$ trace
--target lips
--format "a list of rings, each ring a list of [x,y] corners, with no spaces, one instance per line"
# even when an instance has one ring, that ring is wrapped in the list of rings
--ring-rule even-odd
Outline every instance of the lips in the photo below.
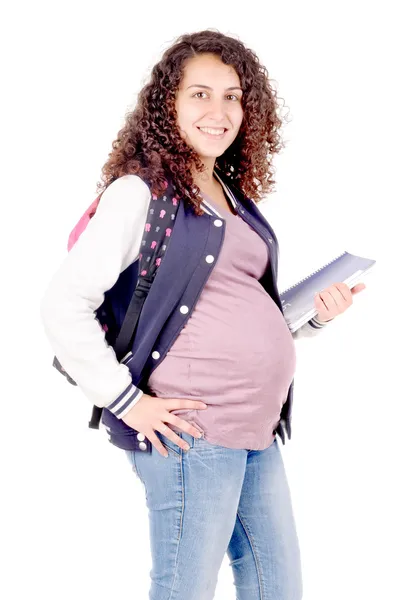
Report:
[[[212,134],[205,132],[200,129],[200,127],[197,127],[201,134],[209,139],[218,140],[223,139],[223,138],[228,130],[229,129],[224,128],[223,127],[224,131],[218,135],[216,134]],[[208,129],[214,129],[212,128],[208,127],[210,128]]]
[[[225,130],[222,132],[224,133],[229,130],[228,129],[224,127],[220,128],[222,127],[218,127],[204,126],[198,126],[196,127],[200,130],[201,127],[203,128],[210,129],[221,129]]]

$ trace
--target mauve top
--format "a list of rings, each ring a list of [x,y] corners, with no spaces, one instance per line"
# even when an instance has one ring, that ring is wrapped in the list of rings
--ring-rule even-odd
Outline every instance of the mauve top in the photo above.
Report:
[[[158,397],[201,400],[209,406],[207,410],[178,409],[170,411],[197,427],[208,442],[230,448],[262,450],[270,446],[275,438],[273,432],[280,418],[280,413],[295,372],[296,356],[293,337],[279,308],[259,282],[269,264],[268,249],[265,243],[241,217],[214,203],[203,193],[206,201],[217,209],[226,221],[224,242],[217,261],[189,319],[165,357],[150,375],[148,382],[150,393]],[[167,423],[170,428],[179,432],[179,428]]]

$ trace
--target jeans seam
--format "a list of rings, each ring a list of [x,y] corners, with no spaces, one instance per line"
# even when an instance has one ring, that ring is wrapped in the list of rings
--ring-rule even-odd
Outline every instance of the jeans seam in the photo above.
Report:
[[[252,550],[257,572],[259,586],[260,594],[260,600],[265,600],[262,589],[262,584],[260,579],[260,575],[263,576],[260,566],[260,562],[256,554],[254,543],[250,535],[249,529],[245,527],[243,520],[238,509],[237,516],[240,521],[249,541],[250,546]]]
[[[133,468],[133,470],[138,477],[138,474],[135,459],[135,455],[134,451],[130,451],[131,456],[131,460]]]
[[[182,455],[179,456],[180,472],[181,491],[182,497],[182,507],[180,521],[179,533],[177,539],[178,543],[175,562],[174,575],[172,586],[170,591],[169,600],[171,600],[173,595],[176,578],[177,572],[177,563],[179,554],[181,537],[183,519],[184,515],[185,505],[185,493],[183,472],[182,463]]]

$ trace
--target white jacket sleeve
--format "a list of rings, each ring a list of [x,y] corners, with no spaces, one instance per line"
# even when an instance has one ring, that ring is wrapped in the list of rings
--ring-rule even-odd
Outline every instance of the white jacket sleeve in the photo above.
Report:
[[[108,408],[119,418],[123,417],[141,397],[143,392],[134,386],[128,367],[117,360],[114,350],[106,341],[104,332],[94,312],[104,301],[104,292],[113,287],[121,273],[138,258],[143,233],[151,196],[150,188],[137,175],[126,175],[112,182],[102,195],[95,214],[52,278],[40,304],[40,313],[45,333],[58,360],[89,400],[95,405]]]
[[[334,319],[326,322],[318,321],[315,317],[311,319],[301,327],[295,331],[292,335],[295,340],[303,338],[314,337],[318,335],[325,328],[329,322],[333,321]]]

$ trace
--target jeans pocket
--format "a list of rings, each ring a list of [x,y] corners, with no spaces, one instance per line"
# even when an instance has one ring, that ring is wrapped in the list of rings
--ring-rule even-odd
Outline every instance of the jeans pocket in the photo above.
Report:
[[[164,447],[171,452],[173,456],[179,457],[183,451],[181,447],[165,435],[156,430],[155,433]],[[180,438],[182,438],[182,433],[177,431],[173,432]],[[154,450],[158,452],[157,448],[153,448]]]

